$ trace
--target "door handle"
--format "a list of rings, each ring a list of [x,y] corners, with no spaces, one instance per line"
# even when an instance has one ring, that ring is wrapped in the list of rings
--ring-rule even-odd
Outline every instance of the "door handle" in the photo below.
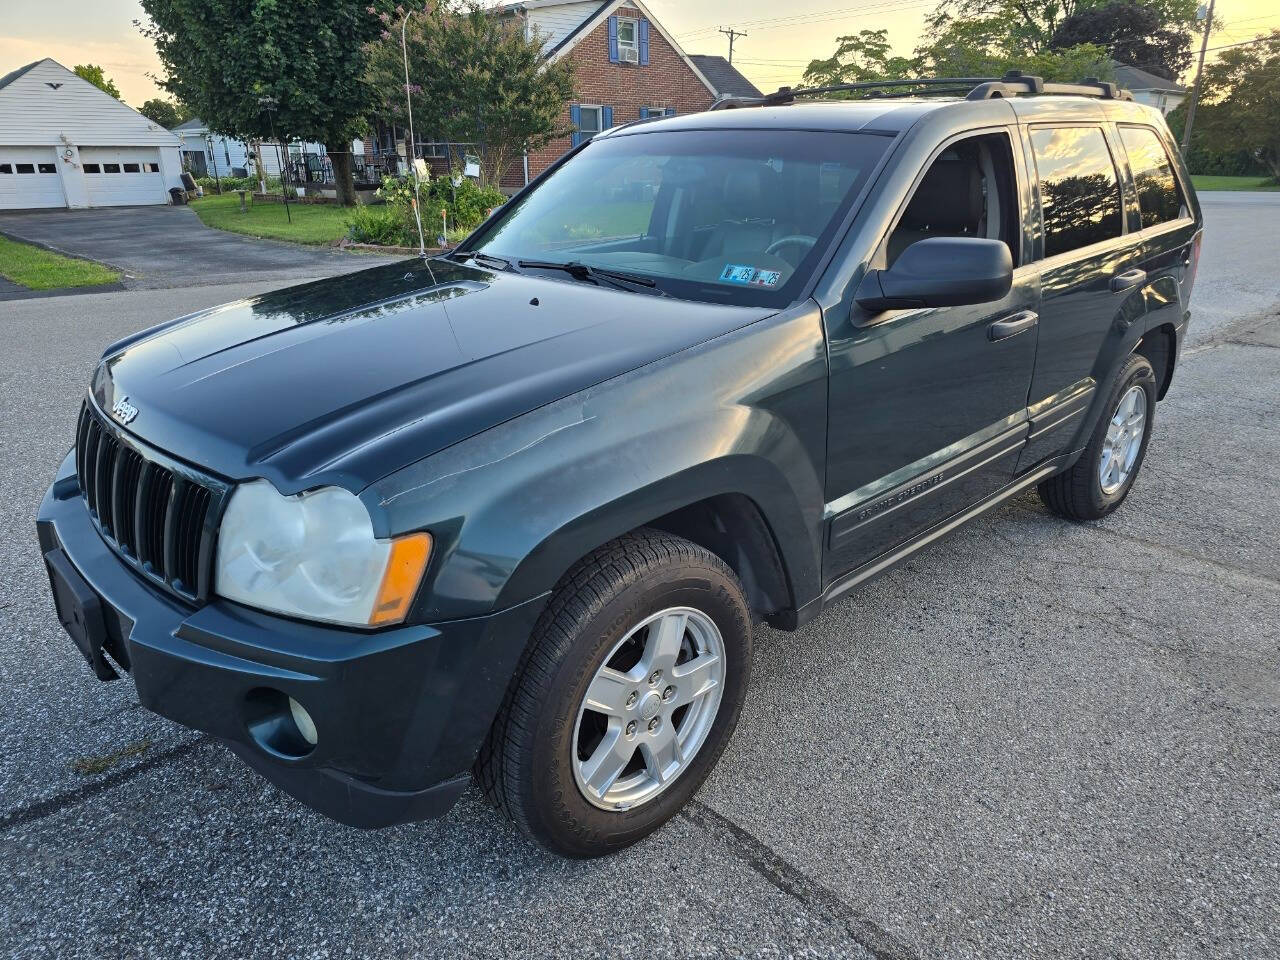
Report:
[[[1141,269],[1135,268],[1120,273],[1113,276],[1110,283],[1111,292],[1120,292],[1131,289],[1145,283],[1147,279],[1147,272]]]
[[[1038,322],[1038,314],[1030,310],[1024,310],[992,323],[988,328],[988,337],[990,341],[995,342],[1010,338],[1034,327]]]

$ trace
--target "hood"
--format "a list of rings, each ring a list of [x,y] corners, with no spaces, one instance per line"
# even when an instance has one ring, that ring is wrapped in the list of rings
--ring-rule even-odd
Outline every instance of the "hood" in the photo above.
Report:
[[[704,304],[632,293],[577,282],[481,270],[442,260],[409,260],[221,306],[140,333],[109,348],[95,375],[91,392],[100,409],[108,412],[121,397],[139,411],[125,429],[161,450],[231,480],[265,477],[286,495],[327,483],[357,491],[391,472],[508,419],[767,316],[772,310]]]

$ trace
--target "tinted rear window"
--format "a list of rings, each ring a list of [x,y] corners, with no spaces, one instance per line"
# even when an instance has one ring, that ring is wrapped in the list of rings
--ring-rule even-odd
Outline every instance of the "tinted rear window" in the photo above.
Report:
[[[1152,129],[1138,127],[1121,127],[1120,132],[1136,185],[1143,229],[1175,220],[1184,215],[1184,204],[1171,161],[1162,142]]]
[[[1122,233],[1121,201],[1117,173],[1103,133],[1098,127],[1034,128],[1031,134],[1039,179],[1045,231],[1045,256],[1049,257],[1118,236]]]

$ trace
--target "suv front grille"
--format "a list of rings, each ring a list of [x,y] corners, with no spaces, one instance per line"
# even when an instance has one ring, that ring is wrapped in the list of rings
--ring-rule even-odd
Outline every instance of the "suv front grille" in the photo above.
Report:
[[[156,583],[189,600],[200,602],[208,597],[211,586],[214,543],[221,512],[229,487],[224,483],[143,446],[101,419],[89,401],[81,409],[75,449],[77,478],[91,518],[106,542],[128,563]]]

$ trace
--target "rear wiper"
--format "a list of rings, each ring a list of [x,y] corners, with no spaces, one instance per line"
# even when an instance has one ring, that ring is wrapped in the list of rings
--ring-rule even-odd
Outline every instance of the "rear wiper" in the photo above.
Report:
[[[522,268],[561,270],[580,280],[589,280],[599,284],[601,280],[609,281],[615,285],[631,285],[645,288],[660,296],[667,296],[666,292],[658,289],[656,281],[647,277],[593,266],[580,261],[561,262],[532,260],[519,260],[518,265]]]
[[[475,251],[454,251],[453,256],[463,261],[472,260],[496,269],[511,270],[512,266],[511,262],[503,258]]]

